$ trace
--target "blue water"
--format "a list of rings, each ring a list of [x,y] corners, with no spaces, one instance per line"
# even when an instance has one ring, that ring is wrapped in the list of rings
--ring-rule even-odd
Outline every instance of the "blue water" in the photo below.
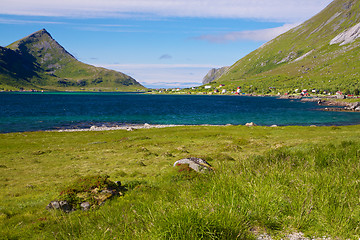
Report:
[[[102,125],[111,126],[125,124],[180,124],[193,125],[208,124],[223,125],[227,124],[242,125],[248,122],[253,122],[259,125],[343,125],[360,124],[360,113],[346,112],[336,112],[320,111],[321,107],[315,103],[303,102],[296,100],[285,100],[272,97],[219,96],[193,95],[160,95],[113,93],[0,93],[0,133],[13,132],[47,130],[70,128],[85,128],[94,125]]]

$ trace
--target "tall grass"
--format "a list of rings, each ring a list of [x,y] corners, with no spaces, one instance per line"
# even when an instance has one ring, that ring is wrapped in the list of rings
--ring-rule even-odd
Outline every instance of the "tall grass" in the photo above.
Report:
[[[309,236],[328,236],[334,239],[358,239],[360,235],[360,140],[349,132],[348,140],[329,143],[298,143],[276,148],[269,148],[265,141],[260,142],[258,134],[267,131],[270,140],[274,142],[276,130],[285,133],[284,129],[272,130],[260,130],[256,128],[242,131],[240,135],[248,141],[238,141],[239,137],[221,134],[216,137],[219,144],[210,147],[218,147],[216,151],[200,152],[202,156],[211,162],[215,169],[213,174],[198,174],[193,172],[181,171],[173,167],[151,178],[134,177],[137,181],[124,182],[129,189],[124,196],[108,201],[99,209],[86,212],[78,211],[68,214],[43,209],[54,194],[50,189],[28,189],[29,192],[42,191],[50,191],[50,196],[38,194],[38,198],[31,197],[31,194],[2,200],[0,211],[0,238],[9,239],[200,239],[255,239],[256,234],[267,233],[279,238],[287,234],[300,231]],[[156,135],[146,131],[149,137],[143,140],[136,138],[148,151],[143,150],[138,153],[143,160],[146,166],[140,165],[134,159],[132,163],[140,172],[152,163],[143,153],[157,153],[153,161],[164,159],[174,159],[187,154],[184,149],[193,155],[193,147],[206,146],[207,131],[203,131],[198,139],[193,136],[191,144],[186,145],[186,141],[177,142],[169,137],[167,140],[177,144],[180,149],[171,151],[171,146],[158,144]],[[261,143],[270,150],[263,152],[252,151],[252,155],[244,155],[245,149],[255,143]],[[115,133],[95,135],[101,140],[114,138]],[[305,128],[309,134],[319,135],[321,129]],[[102,147],[97,145],[90,151],[101,152]],[[137,154],[138,148],[127,150],[131,154]],[[168,157],[160,153],[165,150],[173,155]],[[7,171],[16,171],[11,165],[7,164]],[[338,129],[326,128],[326,131],[342,132]],[[78,163],[90,160],[77,158]],[[163,130],[155,130],[154,134],[163,133]],[[45,159],[37,156],[41,162],[46,163]],[[114,149],[119,143],[110,145]],[[163,168],[164,164],[159,164],[157,168]],[[159,141],[164,138],[159,134]],[[131,135],[127,132],[120,135]],[[87,145],[80,143],[82,147]]]
[[[42,238],[69,239],[254,239],[254,234],[265,232],[278,236],[293,232],[301,231],[310,236],[324,236],[357,239],[360,235],[360,208],[359,204],[360,188],[360,142],[344,141],[339,144],[315,145],[301,145],[294,147],[286,147],[270,151],[262,155],[249,157],[238,162],[230,162],[218,165],[215,174],[203,175],[193,175],[189,177],[173,177],[180,174],[174,170],[154,183],[143,182],[132,190],[124,197],[113,200],[97,211],[65,214],[54,211],[45,226],[38,232]]]

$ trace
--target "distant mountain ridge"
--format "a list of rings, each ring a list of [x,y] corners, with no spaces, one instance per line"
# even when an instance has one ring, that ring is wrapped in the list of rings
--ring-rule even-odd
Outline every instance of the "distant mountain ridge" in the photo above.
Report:
[[[360,87],[360,18],[360,0],[335,0],[322,11],[307,21],[270,41],[241,59],[231,66],[228,71],[219,78],[216,82],[225,84],[234,88],[240,85],[243,90],[266,93],[275,89],[280,92],[290,92],[297,88],[309,88],[321,91],[335,91],[339,90],[353,92]]]
[[[56,41],[44,28],[5,47],[0,47],[0,88],[9,89],[27,89],[31,88],[35,89],[54,90],[74,90],[124,91],[133,91],[146,89],[133,78],[123,73],[89,65],[79,61]]]

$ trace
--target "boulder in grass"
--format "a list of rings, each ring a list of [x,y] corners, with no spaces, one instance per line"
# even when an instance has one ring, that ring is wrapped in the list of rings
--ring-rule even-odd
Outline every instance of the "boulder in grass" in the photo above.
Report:
[[[201,172],[212,171],[214,170],[212,166],[209,163],[202,159],[194,157],[189,157],[191,158],[187,158],[179,160],[174,163],[174,166],[184,165],[188,165],[189,167],[197,172]]]
[[[251,123],[247,123],[244,125],[250,127],[257,126],[255,123],[252,122]]]

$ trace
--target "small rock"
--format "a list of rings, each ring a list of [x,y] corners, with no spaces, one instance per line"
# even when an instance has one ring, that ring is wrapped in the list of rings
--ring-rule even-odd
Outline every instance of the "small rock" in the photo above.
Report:
[[[197,172],[204,172],[208,170],[213,171],[213,169],[211,165],[204,160],[199,158],[192,157],[190,158],[182,159],[177,161],[174,163],[174,167],[179,165],[184,164],[188,165],[189,167]]]
[[[90,131],[93,131],[97,129],[97,126],[91,126],[90,129]]]
[[[84,202],[80,204],[81,209],[84,211],[85,211],[89,210],[91,206],[89,202]]]
[[[60,207],[60,205],[58,201],[52,201],[47,205],[46,209],[50,210],[51,209],[59,209]]]
[[[67,201],[52,201],[47,205],[46,209],[49,210],[53,209],[57,209],[61,210],[65,212],[69,212],[73,210],[71,208]]]
[[[60,207],[60,209],[64,211],[65,212],[70,212],[72,210],[70,206],[67,201],[59,201]]]
[[[310,127],[318,127],[315,125],[310,125]]]
[[[134,131],[134,128],[130,127],[129,127],[125,130],[130,131]]]
[[[254,123],[252,122],[250,123],[246,123],[245,126],[251,127],[254,126],[258,126]]]
[[[279,127],[276,125],[272,125],[269,127]]]

